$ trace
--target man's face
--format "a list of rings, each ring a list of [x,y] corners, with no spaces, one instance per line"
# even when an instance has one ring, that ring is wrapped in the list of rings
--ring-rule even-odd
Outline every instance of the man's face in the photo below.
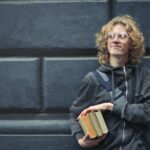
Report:
[[[106,36],[107,40],[107,47],[110,54],[110,56],[128,56],[130,45],[130,40],[128,35],[124,26],[120,24],[116,24],[109,33],[108,32]]]

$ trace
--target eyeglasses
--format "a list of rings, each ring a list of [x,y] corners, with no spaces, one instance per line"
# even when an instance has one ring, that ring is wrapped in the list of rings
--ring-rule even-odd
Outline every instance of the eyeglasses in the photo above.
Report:
[[[110,39],[111,40],[115,38],[117,36],[118,39],[125,39],[129,37],[129,35],[125,32],[116,33],[112,32],[108,32],[106,35],[105,39]]]

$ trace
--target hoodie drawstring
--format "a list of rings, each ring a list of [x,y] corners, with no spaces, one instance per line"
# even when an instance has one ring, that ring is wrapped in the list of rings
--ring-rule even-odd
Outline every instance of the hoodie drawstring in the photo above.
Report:
[[[111,73],[113,74],[111,74],[112,78],[112,89],[111,102],[113,103],[115,99],[115,81],[114,77],[115,79],[114,74],[114,72],[113,69]]]

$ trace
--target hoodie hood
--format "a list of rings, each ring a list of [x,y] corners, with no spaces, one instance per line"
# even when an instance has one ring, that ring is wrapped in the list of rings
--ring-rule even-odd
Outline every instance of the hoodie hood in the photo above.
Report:
[[[137,65],[128,65],[121,67],[114,67],[109,64],[103,64],[99,66],[98,71],[105,73],[107,74],[105,75],[112,76],[112,81],[117,82],[120,80],[125,80],[125,74],[127,79],[131,77],[132,72],[136,70],[135,69],[139,66]],[[114,78],[117,77],[117,79]]]
[[[109,64],[101,64],[98,69],[98,70],[106,73],[109,72],[117,70],[123,70],[121,69],[125,66],[121,67],[114,67]],[[126,65],[125,67],[129,69],[130,70],[132,70],[138,66],[139,65]]]
[[[128,81],[128,87],[129,86],[133,83],[130,83],[130,79],[132,78],[133,73],[137,67],[137,65],[128,65],[121,67],[114,67],[109,64],[101,64],[97,70],[98,71],[105,73],[105,74],[109,80],[109,81],[111,84],[111,92],[112,90],[111,95],[113,101],[115,98],[116,93],[115,90],[116,89],[118,88],[119,89],[123,92],[127,92],[125,91],[129,89],[128,88],[126,85],[126,82],[124,81]],[[129,97],[131,97],[130,95]]]

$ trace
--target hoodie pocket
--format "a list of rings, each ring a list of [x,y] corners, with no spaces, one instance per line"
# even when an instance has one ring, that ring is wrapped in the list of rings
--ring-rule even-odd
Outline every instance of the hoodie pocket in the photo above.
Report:
[[[122,141],[122,132],[121,131],[118,131],[114,132],[109,132],[105,139],[100,143],[99,148],[100,149],[109,150],[113,150],[113,148],[119,148],[119,146]]]

